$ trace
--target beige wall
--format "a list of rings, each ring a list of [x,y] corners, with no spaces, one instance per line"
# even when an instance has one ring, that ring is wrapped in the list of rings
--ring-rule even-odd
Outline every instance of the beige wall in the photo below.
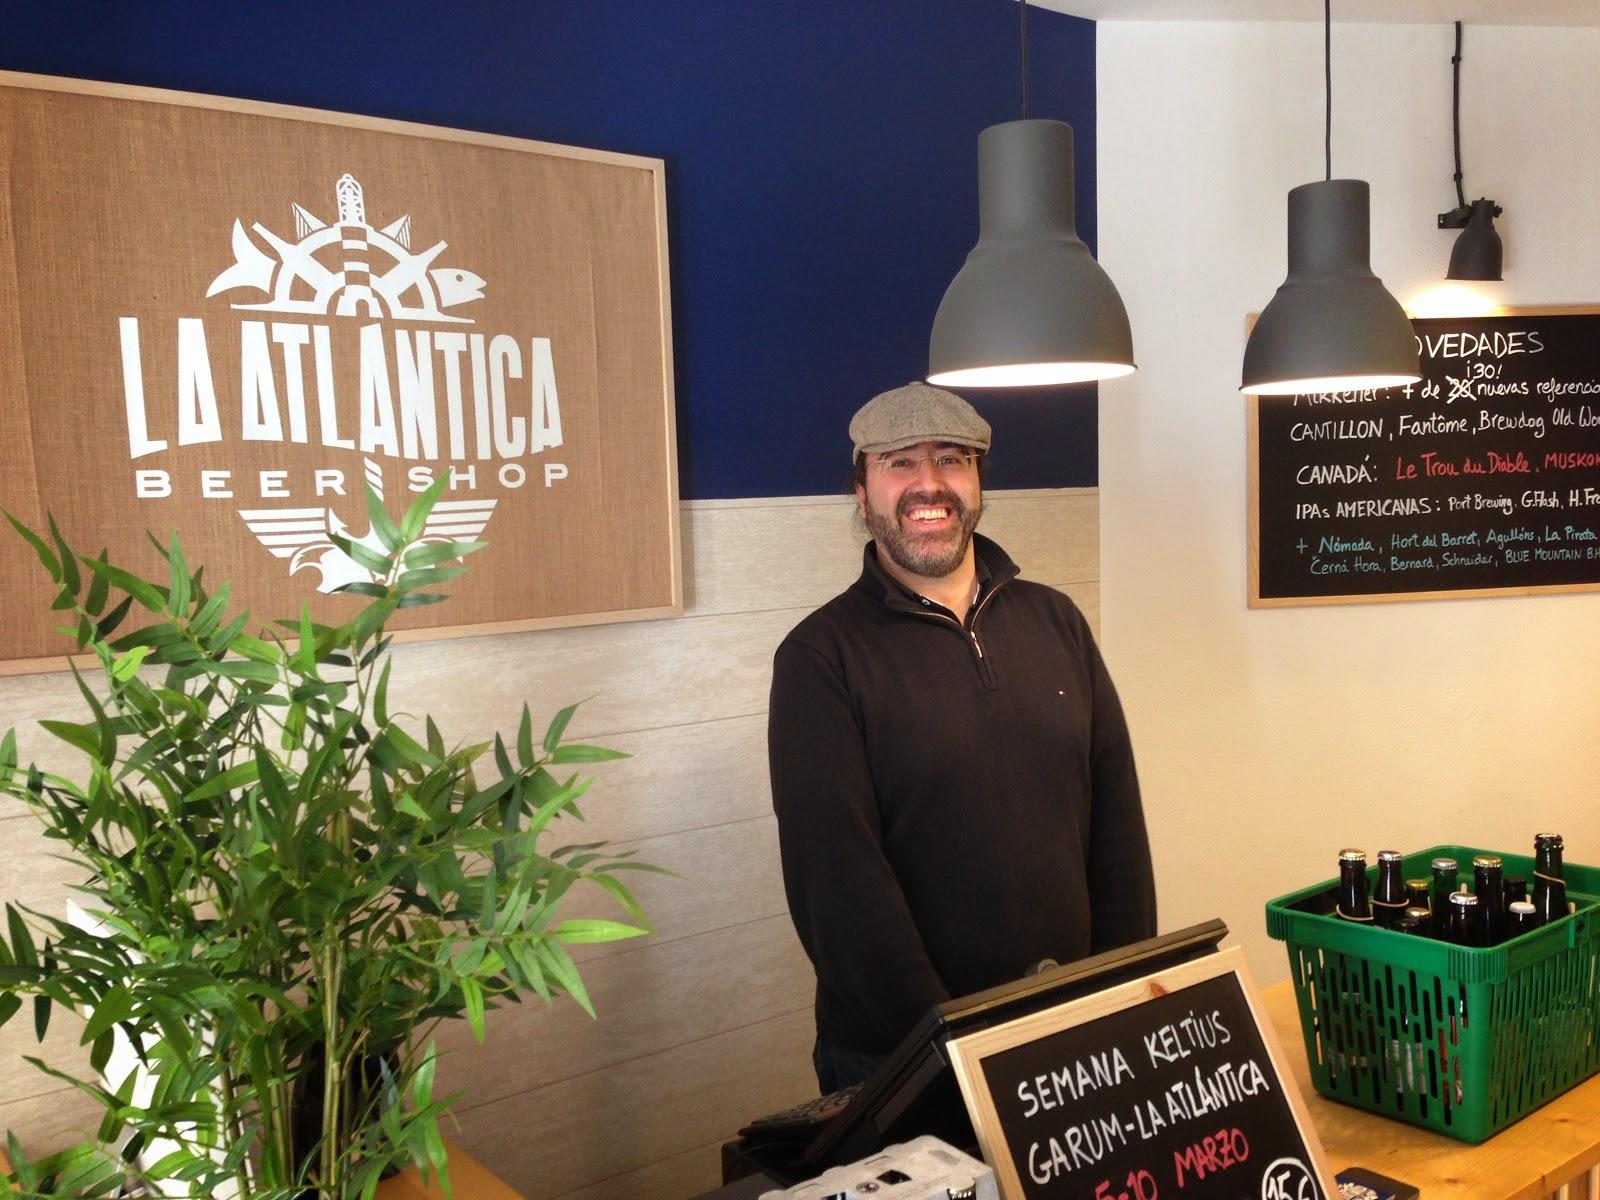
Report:
[[[1100,464],[1105,638],[1139,751],[1165,928],[1220,914],[1234,930],[1264,983],[1285,977],[1288,957],[1264,932],[1266,899],[1332,875],[1340,846],[1413,850],[1448,841],[1528,852],[1537,829],[1564,831],[1569,861],[1600,863],[1600,594],[1261,610],[1246,609],[1245,402],[1237,393],[1246,313],[1261,309],[1286,274],[1285,192],[1323,175],[1322,27],[1316,24],[1102,22],[1097,27],[1100,256],[1130,308],[1141,372],[1102,387]],[[1600,301],[1600,239],[1595,236],[1595,185],[1600,176],[1600,30],[1467,26],[1462,71],[1463,156],[1469,198],[1487,194],[1505,207],[1505,304]],[[1405,303],[1441,281],[1454,235],[1435,229],[1435,214],[1454,205],[1450,135],[1451,26],[1335,25],[1333,174],[1371,181],[1374,269]]]
[[[569,736],[626,749],[635,757],[597,769],[600,779],[584,803],[587,824],[557,833],[566,841],[614,839],[681,878],[639,877],[637,889],[657,931],[647,940],[575,948],[601,1019],[592,1023],[573,1003],[531,1003],[490,1015],[488,1043],[478,1048],[462,1027],[444,1031],[443,1086],[469,1090],[458,1111],[458,1140],[526,1196],[679,1200],[718,1183],[717,1146],[749,1117],[801,1101],[816,1092],[810,1065],[812,976],[787,919],[765,765],[765,719],[771,655],[779,640],[805,613],[846,586],[859,570],[859,543],[842,497],[686,502],[683,513],[688,610],[682,619],[403,646],[396,651],[395,687],[403,707],[432,713],[448,738],[470,739],[513,729],[524,698],[538,719],[587,696]],[[1026,576],[1068,590],[1098,626],[1098,514],[1093,490],[991,492],[983,528],[1016,558]],[[77,1098],[19,1060],[35,1050],[26,1011],[0,1032],[0,1128],[13,1127],[29,1148],[48,1148],[87,1126],[87,1111]],[[0,808],[0,898],[59,911],[72,872],[50,858],[30,813]],[[54,715],[76,718],[80,704],[68,677],[55,675],[0,680],[0,728],[18,724],[24,758],[63,762],[33,721]],[[46,1052],[54,1062],[75,1055],[69,1020],[56,1022]]]

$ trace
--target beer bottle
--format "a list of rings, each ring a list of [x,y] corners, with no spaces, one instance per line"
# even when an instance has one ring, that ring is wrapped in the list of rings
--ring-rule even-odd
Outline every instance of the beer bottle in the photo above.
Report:
[[[1430,909],[1429,881],[1425,878],[1407,879],[1405,883],[1408,907],[1420,907],[1426,909]]]
[[[1520,877],[1506,877],[1504,881],[1504,888],[1508,912],[1512,903],[1529,900],[1527,879]]]
[[[1406,895],[1402,872],[1402,857],[1397,851],[1383,850],[1378,853],[1378,875],[1371,903],[1375,923],[1384,928],[1394,928],[1407,906]]]
[[[1423,937],[1431,937],[1431,911],[1425,906],[1413,906],[1406,909],[1402,921],[1405,931],[1413,933]]]
[[[1487,946],[1495,945],[1504,940],[1506,928],[1502,859],[1496,855],[1477,855],[1473,859],[1474,891],[1479,899],[1479,919],[1483,926],[1483,941],[1479,944]]]
[[[1533,903],[1526,901],[1512,901],[1508,907],[1509,938],[1515,938],[1538,927],[1539,923],[1537,911]]]
[[[1366,856],[1363,850],[1347,848],[1339,853],[1340,882],[1339,887],[1338,915],[1345,920],[1365,923],[1374,920],[1369,902],[1366,869]]]
[[[1448,896],[1457,889],[1458,865],[1454,858],[1443,856],[1432,859],[1431,866],[1430,910],[1432,917],[1432,936],[1442,940],[1447,938],[1450,913]]]
[[[1539,923],[1544,924],[1569,915],[1562,867],[1563,839],[1559,833],[1542,833],[1535,837],[1535,856],[1534,903]]]
[[[1449,931],[1449,941],[1467,947],[1479,947],[1483,945],[1484,930],[1480,917],[1480,901],[1478,896],[1464,891],[1451,893],[1449,897],[1450,910]]]

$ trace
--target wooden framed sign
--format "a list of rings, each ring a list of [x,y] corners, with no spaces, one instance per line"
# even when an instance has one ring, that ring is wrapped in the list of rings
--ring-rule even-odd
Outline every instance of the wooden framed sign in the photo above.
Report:
[[[1288,1072],[1271,1026],[1260,1012],[1242,950],[1234,947],[950,1042],[952,1062],[985,1158],[996,1172],[1003,1200],[1238,1200],[1329,1200],[1339,1194],[1301,1097]]]
[[[0,404],[10,449],[0,481],[0,506],[38,528],[51,513],[74,547],[144,572],[165,571],[145,534],[179,535],[188,558],[260,620],[296,615],[307,600],[317,620],[334,621],[353,601],[330,591],[370,576],[328,538],[370,536],[362,485],[371,484],[394,515],[444,472],[453,479],[424,536],[487,541],[445,604],[404,610],[394,626],[427,637],[675,615],[682,607],[663,162],[653,159],[313,110],[0,72]],[[7,529],[0,536],[0,656],[12,670],[56,669],[67,642],[52,630],[51,589],[25,544]]]
[[[1600,307],[1518,308],[1486,317],[1413,319],[1424,381],[1409,388],[1248,399],[1250,602],[1251,607],[1600,591]]]

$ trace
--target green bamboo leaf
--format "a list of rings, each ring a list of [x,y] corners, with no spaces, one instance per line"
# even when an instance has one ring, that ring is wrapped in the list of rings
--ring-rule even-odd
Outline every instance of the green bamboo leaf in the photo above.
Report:
[[[130,610],[134,600],[133,596],[127,595],[113,610],[98,622],[95,627],[95,636],[102,641],[109,639],[111,635],[121,624]],[[97,580],[103,578],[99,571],[95,571]]]
[[[511,776],[516,773],[512,765],[502,737],[497,733],[494,739],[494,758],[502,777]]]
[[[633,920],[649,930],[650,925],[641,908],[629,889],[619,880],[608,874],[596,874],[590,876],[592,881],[613,896]]]
[[[425,721],[426,743],[430,752],[442,759],[446,753],[444,741],[442,735],[431,716],[426,716]]]
[[[279,674],[277,667],[266,663],[244,660],[227,660],[216,663],[206,661],[198,664],[205,673],[223,678],[271,684],[278,682]]]
[[[383,545],[391,554],[401,548],[404,540],[401,533],[374,488],[369,483],[364,485],[365,498],[372,529]]]
[[[380,726],[389,725],[389,719],[387,707],[387,693],[393,658],[386,658],[374,694],[374,717]]]
[[[137,646],[115,658],[112,667],[112,678],[118,682],[125,682],[134,676],[145,658],[150,652],[150,646]]]
[[[445,542],[428,542],[412,546],[403,557],[403,565],[409,569],[419,569],[461,559],[486,547],[486,542],[471,542],[449,541]]]
[[[570,919],[561,922],[551,931],[551,935],[566,943],[584,943],[607,942],[637,937],[649,934],[649,930],[620,922],[601,919]]]
[[[170,580],[167,610],[174,618],[182,618],[188,613],[191,590],[191,585],[189,575],[175,529],[171,536],[169,555]]]
[[[231,648],[244,658],[256,662],[276,665],[283,661],[283,652],[279,647],[250,635],[240,633],[234,636]]]
[[[5,905],[12,952],[16,963],[22,967],[33,968],[38,967],[38,959],[31,934],[17,909],[11,903]]]
[[[400,597],[396,608],[409,608],[429,605],[439,603],[449,599],[448,595],[439,593],[420,593],[414,592]]]
[[[546,731],[543,743],[544,750],[548,754],[554,751],[557,747],[578,706],[574,704],[562,709],[555,715]]]
[[[361,595],[381,599],[385,598],[390,595],[390,590],[382,584],[369,581],[355,581],[341,585],[334,589],[334,593]]]
[[[103,608],[108,594],[108,584],[103,576],[95,574],[91,582],[84,604],[86,611],[91,615],[98,615]],[[107,549],[103,548],[98,557],[98,561],[107,562]]]
[[[447,467],[409,507],[400,521],[400,534],[405,543],[414,542],[425,527],[426,519],[451,481],[451,472]]]
[[[0,1027],[4,1026],[22,1007],[22,1001],[20,997],[12,993],[0,993]]]
[[[417,1067],[413,1081],[412,1095],[413,1103],[417,1108],[426,1108],[432,1101],[432,1091],[436,1070],[436,1047],[434,1041],[430,1039],[421,1064]]]
[[[88,560],[85,564],[97,575],[104,576],[110,585],[126,593],[150,612],[162,613],[166,606],[166,596],[162,590],[123,570],[97,560]]]
[[[81,580],[76,557],[66,544],[53,517],[47,515],[48,528],[52,538],[60,554],[61,572],[60,580],[64,589],[75,597],[81,585]]]
[[[207,639],[219,624],[228,604],[231,592],[231,583],[225,582],[214,595],[208,598],[190,623],[189,629],[192,635],[201,640]]]
[[[535,952],[551,978],[578,1003],[592,1018],[596,1016],[595,1010],[573,962],[559,943],[541,939],[535,946]]]
[[[517,743],[518,757],[521,766],[525,769],[531,769],[534,764],[534,754],[532,738],[532,722],[530,708],[525,701],[522,707]]]
[[[185,796],[186,800],[193,801],[211,798],[255,782],[259,775],[259,763],[255,758],[240,763],[212,777]]]
[[[375,573],[386,577],[392,566],[392,559],[371,549],[363,544],[355,542],[341,534],[330,534],[331,541],[360,565]]]
[[[23,537],[34,550],[40,561],[54,582],[60,582],[62,578],[61,568],[57,559],[42,539],[10,513],[6,512],[5,517],[18,534]]]
[[[554,764],[595,763],[616,760],[631,757],[628,753],[596,746],[577,744],[567,744],[556,747],[549,760]]]
[[[80,1045],[89,1045],[115,1025],[133,1016],[137,1008],[136,1000],[126,987],[117,984],[99,999],[89,1017],[80,1040]]]
[[[67,722],[48,720],[42,720],[38,723],[47,731],[92,756],[98,755],[100,747],[100,732],[97,726]]]
[[[396,581],[396,590],[408,591],[443,583],[460,576],[466,571],[464,567],[434,566],[403,571]]]
[[[45,993],[34,997],[33,1005],[36,1040],[42,1043],[48,1030],[52,1004],[51,997]]]
[[[475,1039],[478,1044],[483,1044],[485,1035],[484,1018],[484,998],[482,988],[477,980],[469,976],[461,978],[460,982],[466,1014]]]

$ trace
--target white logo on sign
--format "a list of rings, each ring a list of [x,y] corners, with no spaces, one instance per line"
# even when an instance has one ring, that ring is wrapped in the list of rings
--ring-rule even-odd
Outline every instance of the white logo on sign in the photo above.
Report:
[[[306,314],[378,317],[472,324],[471,318],[444,313],[444,309],[482,298],[485,279],[461,268],[431,266],[448,245],[441,240],[422,253],[410,252],[410,215],[402,216],[379,230],[367,222],[362,185],[348,172],[336,182],[337,221],[329,225],[298,203],[294,204],[298,241],[290,243],[256,221],[251,228],[273,253],[263,252],[236,218],[231,236],[235,263],[212,280],[206,297],[246,287],[271,295],[270,301],[232,304],[234,309]]]
[[[253,534],[276,557],[288,559],[291,575],[310,565],[319,570],[318,591],[326,593],[353,582],[379,582],[379,576],[362,566],[335,544],[331,535],[338,535],[383,555],[387,552],[369,525],[366,533],[356,536],[330,507],[276,508],[239,511]],[[497,502],[493,499],[438,501],[425,522],[420,542],[471,541],[484,530]],[[383,499],[382,471],[374,461],[365,459],[365,474],[379,500]]]
[[[1273,1161],[1267,1168],[1262,1178],[1261,1200],[1318,1200],[1321,1194],[1309,1170],[1304,1163],[1294,1157],[1283,1157]]]

